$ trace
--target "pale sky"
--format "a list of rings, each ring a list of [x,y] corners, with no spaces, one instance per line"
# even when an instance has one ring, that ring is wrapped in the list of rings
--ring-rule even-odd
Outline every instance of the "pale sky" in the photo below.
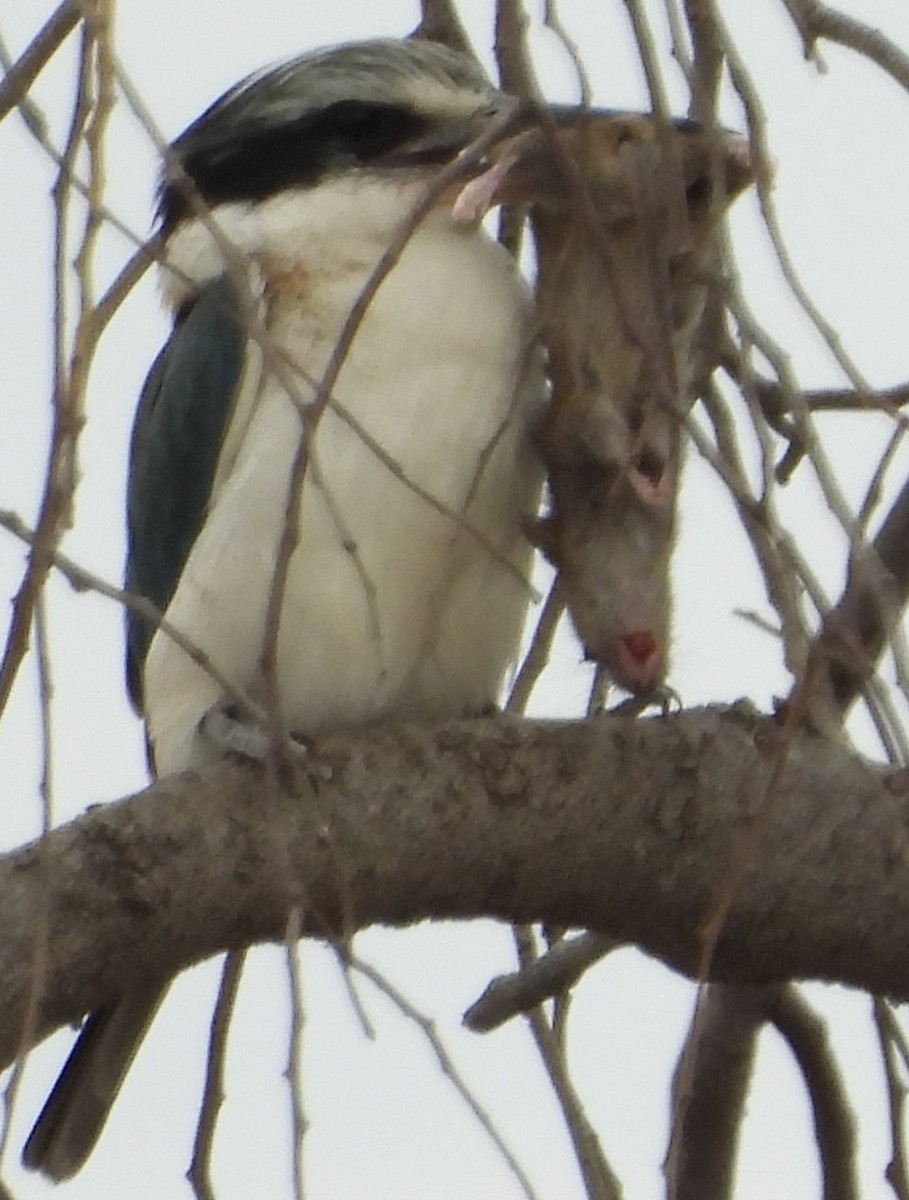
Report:
[[[824,74],[806,62],[780,3],[722,0],[721,8],[762,91],[777,168],[775,198],[790,250],[804,281],[872,386],[909,379],[906,265],[909,255],[909,96],[847,51],[823,46]],[[303,952],[306,1017],[303,1077],[310,1128],[305,1152],[309,1196],[322,1200],[510,1200],[522,1193],[438,1067],[420,1035],[364,983],[361,991],[377,1035],[369,1042],[359,1027],[332,956],[318,946]],[[361,934],[356,947],[436,1022],[455,1060],[544,1199],[574,1200],[582,1190],[546,1080],[520,1020],[484,1039],[460,1030],[460,1016],[493,976],[513,966],[509,931],[485,923]],[[341,2],[131,0],[117,15],[118,54],[165,137],[172,138],[233,81],[264,64],[324,43],[407,32],[417,22],[417,4],[369,0]],[[572,1018],[572,1066],[587,1109],[629,1197],[650,1200],[660,1195],[670,1079],[694,998],[691,986],[657,963],[626,950],[598,967],[579,990]],[[50,392],[50,190],[55,171],[15,116],[0,125],[2,260],[0,506],[32,519],[43,475]],[[734,615],[738,608],[772,616],[727,498],[692,454],[683,487],[672,683],[687,705],[749,697],[764,708],[788,686],[775,641]],[[179,1200],[191,1194],[185,1181],[216,970],[210,963],[179,979],[128,1081],[98,1150],[83,1173],[58,1192],[66,1200]],[[122,614],[106,599],[74,593],[57,578],[50,589],[50,639],[54,684],[54,808],[60,821],[145,783],[141,729],[122,692]],[[286,967],[280,950],[253,953],[235,1025],[226,1103],[215,1158],[219,1198],[290,1196]],[[64,543],[67,554],[114,583],[121,579],[126,445],[136,397],[167,327],[149,278],[123,308],[101,346],[91,380],[75,526]],[[802,1087],[776,1037],[765,1034],[740,1157],[738,1200],[801,1200],[818,1192]],[[783,286],[751,197],[737,204],[732,224],[746,295],[807,386],[841,384],[843,377]],[[864,995],[815,985],[808,990],[832,1021],[843,1068],[862,1122],[863,1196],[889,1197],[881,1074]],[[39,829],[39,747],[34,660],[28,660],[0,731],[3,844],[15,847]],[[624,109],[647,104],[620,0],[566,0],[560,7],[582,49],[597,103]],[[108,204],[140,238],[150,230],[156,164],[149,141],[124,107],[115,115],[110,143]],[[31,1055],[2,1174],[19,1200],[42,1200],[52,1189],[16,1164],[22,1141],[72,1041],[64,1030]],[[817,489],[804,467],[784,498],[784,518],[832,597],[842,583],[842,539],[817,503]],[[818,426],[850,503],[859,503],[888,429],[885,419],[826,417]],[[572,636],[566,632],[533,711],[565,717],[582,711],[589,679]],[[42,76],[33,92],[59,145],[66,134],[74,44]],[[0,30],[15,57],[50,13],[50,1],[0,0]],[[909,49],[909,12],[893,0],[851,0],[841,5]],[[553,99],[573,99],[571,69],[550,35],[534,38],[540,76]],[[18,586],[22,549],[0,529],[0,593],[11,597]],[[478,0],[461,6],[482,51],[488,48],[491,4]],[[105,233],[102,287],[132,249],[119,234]],[[664,53],[665,77],[678,112],[687,105],[680,75]],[[662,52],[669,46],[660,3],[649,3]],[[722,115],[729,126],[744,127],[733,102]]]

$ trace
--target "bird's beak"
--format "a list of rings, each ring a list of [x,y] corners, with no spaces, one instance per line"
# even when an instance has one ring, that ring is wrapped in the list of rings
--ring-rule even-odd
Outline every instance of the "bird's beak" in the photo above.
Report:
[[[453,162],[465,157],[472,162],[474,147],[512,135],[526,124],[525,105],[507,94],[493,91],[479,110],[439,121],[394,149],[382,158],[382,163],[390,167],[441,165]]]

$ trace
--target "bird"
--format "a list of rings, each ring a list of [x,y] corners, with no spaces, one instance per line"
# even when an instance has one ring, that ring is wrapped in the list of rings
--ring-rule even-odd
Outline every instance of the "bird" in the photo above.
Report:
[[[539,506],[543,470],[531,436],[546,395],[530,292],[517,266],[479,220],[495,197],[475,194],[485,167],[468,149],[506,126],[514,104],[467,55],[430,41],[387,38],[312,52],[252,75],[218,98],[167,150],[156,210],[163,253],[159,283],[174,326],[143,387],[132,434],[127,495],[127,591],[148,600],[163,620],[128,610],[126,668],[128,694],[144,721],[152,771],[158,778],[201,765],[222,751],[206,723],[213,712],[243,721],[243,706],[277,713],[283,729],[307,737],[385,720],[422,721],[479,714],[495,703],[517,652],[529,600],[532,553],[524,521]],[[156,982],[112,998],[88,1018],[24,1148],[23,1163],[58,1181],[76,1174],[91,1152],[167,985]],[[328,389],[321,383],[342,335],[350,342]],[[354,329],[349,316],[369,286],[372,294]],[[266,666],[270,643],[275,667],[270,683]],[[392,244],[398,251],[375,277]]]

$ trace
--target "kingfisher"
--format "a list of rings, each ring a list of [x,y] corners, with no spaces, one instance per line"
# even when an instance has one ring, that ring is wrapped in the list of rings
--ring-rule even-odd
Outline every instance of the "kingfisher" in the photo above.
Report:
[[[164,621],[128,611],[126,679],[131,700],[144,720],[152,770],[158,778],[201,764],[220,751],[207,722],[212,713],[247,707],[278,714],[282,729],[305,736],[387,720],[427,720],[477,714],[495,703],[516,654],[530,595],[531,546],[524,528],[538,507],[543,473],[531,436],[546,396],[529,291],[511,256],[489,236],[479,218],[496,198],[472,195],[485,164],[469,150],[506,127],[514,100],[492,86],[472,58],[427,40],[375,40],[312,53],[251,76],[224,94],[175,141],[167,152],[157,209],[163,251],[159,281],[174,327],[142,390],[132,435],[128,490],[127,589],[151,602]],[[89,1017],[25,1147],[24,1163],[59,1181],[76,1173],[90,1154],[165,989],[157,983],[112,999]]]

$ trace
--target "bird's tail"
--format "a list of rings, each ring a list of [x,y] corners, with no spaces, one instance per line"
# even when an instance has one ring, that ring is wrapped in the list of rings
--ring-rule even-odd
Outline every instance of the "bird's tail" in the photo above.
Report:
[[[81,1168],[99,1138],[126,1074],[168,987],[156,985],[128,993],[89,1016],[27,1140],[22,1157],[25,1166],[42,1172],[56,1182],[69,1178]]]

